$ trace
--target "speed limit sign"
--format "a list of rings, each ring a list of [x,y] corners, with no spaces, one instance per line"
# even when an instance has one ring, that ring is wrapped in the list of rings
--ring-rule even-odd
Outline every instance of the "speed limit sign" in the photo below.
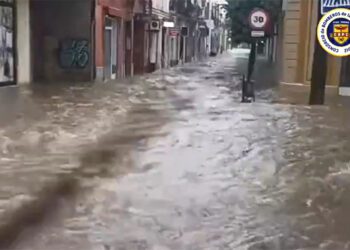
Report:
[[[249,17],[249,21],[250,25],[253,30],[260,30],[264,29],[267,25],[269,21],[269,16],[267,12],[265,10],[261,9],[256,9],[252,11]]]

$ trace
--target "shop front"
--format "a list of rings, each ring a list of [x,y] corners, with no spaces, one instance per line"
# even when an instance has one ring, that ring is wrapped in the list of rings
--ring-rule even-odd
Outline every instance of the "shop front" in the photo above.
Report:
[[[98,0],[96,1],[95,18],[95,53],[96,57],[95,64],[96,80],[100,81],[120,78],[133,75],[134,70],[133,59],[133,34],[134,24],[133,19],[134,1],[126,0],[116,1]]]
[[[29,44],[31,49],[30,58],[31,58],[29,68],[32,72],[32,77],[35,82],[42,82],[46,83],[51,82],[80,82],[91,81],[93,78],[93,63],[94,55],[93,51],[94,45],[93,37],[94,33],[93,25],[94,13],[94,0],[76,1],[72,1],[52,0],[48,1],[36,0],[30,0],[30,23],[30,30],[29,39],[21,39],[22,43],[18,45],[19,57],[19,65],[26,56],[23,52],[23,48]],[[23,15],[18,14],[20,23]],[[22,32],[19,30],[17,35],[22,36]],[[20,0],[16,2],[23,2],[29,0]]]

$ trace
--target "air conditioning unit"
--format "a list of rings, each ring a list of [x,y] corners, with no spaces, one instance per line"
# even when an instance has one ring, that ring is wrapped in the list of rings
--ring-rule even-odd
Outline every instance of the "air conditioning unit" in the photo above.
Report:
[[[159,31],[160,29],[160,21],[158,20],[152,20],[150,23],[150,30],[153,31]]]

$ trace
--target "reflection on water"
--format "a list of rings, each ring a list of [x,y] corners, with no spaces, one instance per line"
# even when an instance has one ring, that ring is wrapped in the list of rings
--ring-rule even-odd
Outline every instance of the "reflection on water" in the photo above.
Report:
[[[23,238],[14,248],[18,250],[41,250],[86,249],[130,250],[211,249],[287,250],[298,249],[350,249],[349,215],[350,208],[349,127],[349,112],[346,106],[309,107],[278,104],[271,98],[275,96],[274,90],[265,90],[258,93],[257,104],[241,104],[237,71],[241,59],[234,59],[231,53],[216,59],[212,59],[206,63],[168,70],[132,80],[134,82],[83,87],[41,88],[27,91],[12,108],[21,115],[3,129],[1,143],[4,183],[0,187],[8,197],[13,197],[16,189],[19,195],[32,186],[33,175],[47,177],[51,172],[72,171],[78,176],[79,195],[64,201],[54,218],[35,230],[35,234]]]

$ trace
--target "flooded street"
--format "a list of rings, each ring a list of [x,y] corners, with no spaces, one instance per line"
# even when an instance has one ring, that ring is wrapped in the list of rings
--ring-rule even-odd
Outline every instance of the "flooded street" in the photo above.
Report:
[[[25,201],[37,199],[43,188],[49,192],[51,206],[41,222],[25,230],[13,246],[4,248],[14,250],[214,250],[305,250],[318,249],[341,250],[350,249],[350,195],[350,135],[350,110],[344,106],[335,105],[320,107],[282,104],[278,103],[278,89],[266,83],[268,87],[257,86],[256,103],[241,104],[240,73],[245,68],[246,50],[230,52],[204,62],[191,64],[119,82],[88,86],[35,87],[18,90],[10,88],[3,91],[12,92],[13,112],[0,107],[2,129],[0,133],[1,164],[0,205],[3,218],[18,224],[7,212]],[[49,183],[60,183],[63,177],[65,184],[56,192],[45,188]],[[1,227],[0,235],[7,235]],[[11,226],[11,232],[17,229]]]

